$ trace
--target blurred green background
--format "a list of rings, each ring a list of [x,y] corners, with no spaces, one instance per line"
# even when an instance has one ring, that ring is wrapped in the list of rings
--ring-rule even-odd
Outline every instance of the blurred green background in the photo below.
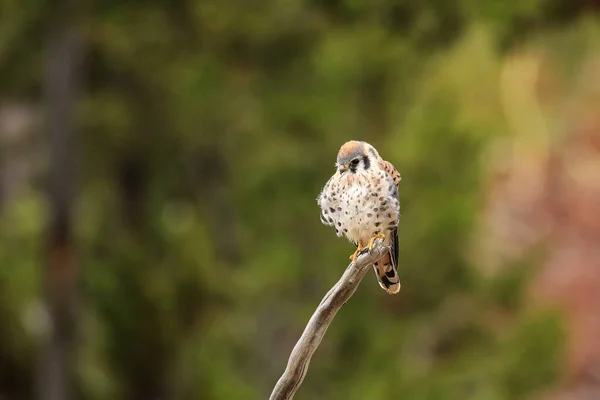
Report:
[[[599,1],[301,0],[0,1],[0,399],[267,399],[312,312],[346,267],[353,246],[320,223],[316,196],[334,170],[335,155],[343,142],[353,139],[368,141],[401,172],[400,274],[403,286],[399,296],[385,295],[370,272],[353,298],[337,316],[316,353],[296,399],[539,399],[586,382],[599,383],[596,328],[583,329],[592,339],[590,348],[572,348],[572,311],[563,303],[535,294],[552,285],[538,279],[560,244],[563,227],[588,229],[568,240],[577,248],[598,235],[598,225],[588,226],[600,204],[595,188],[576,219],[563,215],[579,191],[558,189],[546,180],[562,171],[590,182],[600,181],[597,158],[600,102],[600,30]],[[591,139],[577,139],[572,147],[589,155],[589,165],[574,172],[566,158],[568,144],[582,129]],[[600,311],[591,311],[582,320],[597,320]],[[560,271],[576,271],[569,260]]]

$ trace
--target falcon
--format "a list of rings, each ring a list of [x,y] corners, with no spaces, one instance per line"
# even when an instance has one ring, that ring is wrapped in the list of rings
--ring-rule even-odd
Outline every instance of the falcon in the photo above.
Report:
[[[381,238],[390,249],[383,257],[375,262],[373,266],[379,285],[390,294],[398,293],[401,286],[397,271],[398,259],[398,234],[397,230],[400,214],[398,187],[402,177],[392,164],[382,159],[376,149],[366,142],[351,140],[342,145],[337,155],[336,171],[323,188],[317,199],[318,204],[321,209],[321,223],[334,227],[338,237],[344,236],[356,246],[356,250],[349,258],[355,263],[358,256],[363,251],[371,249],[375,240]]]

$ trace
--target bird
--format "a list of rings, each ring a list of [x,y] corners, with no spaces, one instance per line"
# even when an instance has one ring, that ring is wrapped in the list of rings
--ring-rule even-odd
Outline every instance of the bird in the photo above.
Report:
[[[375,239],[383,239],[384,244],[389,247],[389,251],[372,264],[379,284],[389,295],[399,293],[401,285],[398,273],[398,227],[400,215],[400,205],[398,187],[402,176],[391,163],[382,159],[375,147],[364,141],[350,140],[343,144],[339,150],[335,165],[336,171],[323,187],[317,198],[317,202],[321,210],[321,223],[334,227],[338,237],[345,237],[356,246],[356,251],[349,257],[355,264],[358,256],[367,249],[371,250]]]

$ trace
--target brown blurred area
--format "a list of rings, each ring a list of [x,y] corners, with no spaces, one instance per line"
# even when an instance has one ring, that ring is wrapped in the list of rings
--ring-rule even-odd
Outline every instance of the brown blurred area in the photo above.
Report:
[[[502,162],[495,163],[488,188],[484,224],[491,238],[482,243],[488,268],[500,265],[504,261],[516,258],[540,243],[546,251],[542,262],[529,288],[530,307],[557,308],[564,318],[568,337],[561,382],[543,398],[550,400],[591,400],[600,398],[600,53],[593,54],[582,62],[573,86],[560,73],[561,61],[543,54],[518,53],[511,56],[505,64],[505,107],[507,118],[513,129],[511,138],[501,141]],[[559,121],[558,127],[551,129],[553,121]]]

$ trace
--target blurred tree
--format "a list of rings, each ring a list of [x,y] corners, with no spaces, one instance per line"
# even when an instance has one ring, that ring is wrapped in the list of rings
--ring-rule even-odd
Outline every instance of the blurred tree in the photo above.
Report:
[[[42,350],[38,377],[37,398],[41,400],[61,400],[70,398],[71,386],[75,370],[72,366],[74,358],[73,353],[76,328],[76,297],[78,276],[75,246],[72,228],[72,216],[75,194],[75,157],[72,140],[76,102],[78,90],[79,62],[82,53],[81,44],[81,33],[77,24],[75,3],[68,0],[55,2],[55,6],[51,12],[48,39],[46,46],[47,54],[44,82],[46,95],[47,125],[49,160],[49,184],[48,197],[50,217],[48,236],[48,254],[43,276],[49,320],[49,328],[47,342]]]

